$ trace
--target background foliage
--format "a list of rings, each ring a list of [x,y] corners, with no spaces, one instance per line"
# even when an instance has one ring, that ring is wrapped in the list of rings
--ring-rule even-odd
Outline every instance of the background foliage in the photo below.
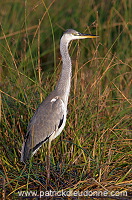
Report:
[[[73,42],[69,49],[73,65],[73,71],[72,86],[69,100],[67,124],[62,134],[52,142],[51,165],[51,180],[50,182],[52,190],[74,190],[79,191],[90,190],[95,191],[99,190],[114,191],[119,191],[121,196],[122,191],[126,191],[129,197],[132,191],[131,189],[132,179],[131,172],[132,158],[131,160],[132,150],[131,141],[132,137],[131,130],[132,126],[131,119],[131,72],[132,52],[130,47],[132,39],[131,28],[132,11],[132,0],[115,0],[111,1],[97,0],[88,1],[84,0],[79,1],[63,0],[59,1],[55,0],[52,1],[44,0],[37,1],[31,0],[20,1],[5,0],[0,2],[0,20],[1,24],[0,33],[0,84],[1,90],[0,105],[1,135],[1,191],[4,199],[13,199],[18,198],[18,191],[25,190],[45,190],[46,187],[45,182],[46,177],[45,164],[46,147],[41,148],[39,152],[34,156],[32,163],[25,167],[20,161],[20,151],[29,120],[40,103],[54,88],[59,77],[61,69],[61,58],[59,50],[59,41],[64,30],[70,28],[91,34],[96,34],[100,36],[98,40],[85,40],[77,42]]]

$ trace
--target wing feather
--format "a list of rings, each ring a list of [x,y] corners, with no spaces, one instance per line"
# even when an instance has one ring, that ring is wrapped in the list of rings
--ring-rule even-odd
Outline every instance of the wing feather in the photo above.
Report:
[[[52,135],[53,134],[55,135],[58,130],[59,129],[60,129],[63,123],[64,119],[64,115],[66,115],[65,110],[64,104],[61,98],[57,97],[54,97],[54,100],[48,101],[47,103],[43,102],[36,111],[33,117],[32,117],[28,127],[27,132],[24,143],[23,144],[21,155],[21,161],[24,162],[35,152],[39,149],[41,145],[49,139]],[[55,137],[54,135],[53,140]]]

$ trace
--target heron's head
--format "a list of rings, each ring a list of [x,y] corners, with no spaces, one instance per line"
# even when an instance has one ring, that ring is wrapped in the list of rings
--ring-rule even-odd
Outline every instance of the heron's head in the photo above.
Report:
[[[95,38],[99,37],[95,35],[84,34],[72,29],[69,29],[65,31],[63,35],[64,36],[62,36],[65,41],[70,42],[72,40],[82,39],[91,38]]]

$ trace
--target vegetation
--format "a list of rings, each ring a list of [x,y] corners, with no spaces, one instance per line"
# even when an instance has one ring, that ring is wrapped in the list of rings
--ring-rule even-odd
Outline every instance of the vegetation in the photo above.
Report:
[[[22,144],[28,123],[35,110],[41,102],[54,88],[59,77],[61,69],[61,58],[59,50],[59,40],[64,30],[70,28],[91,34],[96,34],[100,36],[97,40],[85,40],[77,42],[73,42],[69,49],[73,65],[73,71],[72,86],[69,100],[67,124],[62,134],[52,142],[51,163],[51,172],[50,189],[53,191],[106,191],[110,195],[111,190],[122,197],[125,191],[128,197],[132,195],[132,175],[131,171],[132,161],[132,148],[131,144],[132,138],[131,103],[131,71],[132,53],[130,46],[132,39],[131,24],[132,14],[131,10],[132,6],[132,0],[110,1],[101,0],[85,1],[63,0],[59,1],[55,0],[51,1],[46,0],[38,1],[5,0],[0,2],[0,19],[1,23],[0,36],[0,90],[1,94],[0,99],[1,140],[1,173],[0,177],[1,183],[1,190],[3,199],[17,199],[21,191],[38,191],[46,191],[46,171],[45,169],[46,143],[34,157],[31,163],[25,166],[20,161],[20,153]]]

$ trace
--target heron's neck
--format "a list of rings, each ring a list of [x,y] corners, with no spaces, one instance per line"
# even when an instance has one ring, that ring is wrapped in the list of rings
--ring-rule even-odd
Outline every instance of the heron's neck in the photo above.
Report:
[[[68,98],[70,90],[71,82],[72,68],[71,59],[69,55],[68,48],[68,44],[69,42],[64,41],[62,37],[60,44],[60,50],[62,58],[62,70],[61,75],[56,88],[57,91],[66,104],[67,104],[68,100]]]

